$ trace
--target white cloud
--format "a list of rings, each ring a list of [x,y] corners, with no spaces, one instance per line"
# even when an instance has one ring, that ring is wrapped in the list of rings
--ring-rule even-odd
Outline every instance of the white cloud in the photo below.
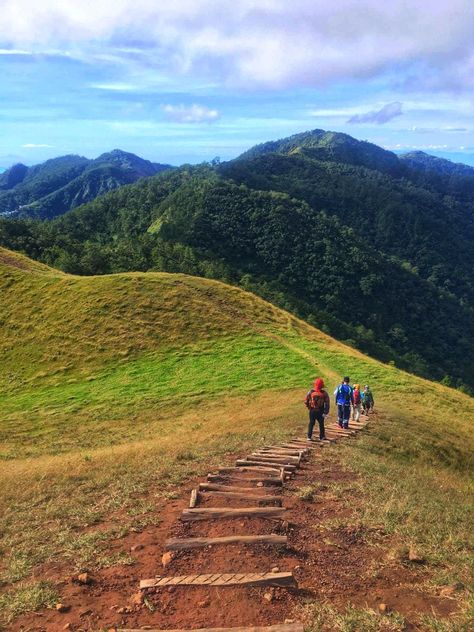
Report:
[[[95,83],[89,84],[89,87],[100,90],[111,91],[132,91],[138,88],[133,84],[122,82],[110,82],[108,83]]]
[[[30,51],[12,48],[0,48],[0,55],[3,56],[13,56],[17,55],[22,56],[28,56],[33,54]]]
[[[27,143],[20,146],[23,148],[29,149],[46,148],[51,148],[54,146],[47,144],[45,144]]]
[[[402,103],[396,101],[385,105],[381,108],[377,110],[373,110],[362,114],[356,114],[350,117],[347,122],[353,124],[367,123],[384,124],[397,117],[403,114],[402,109]]]
[[[188,106],[181,104],[177,105],[165,104],[163,109],[168,120],[178,123],[210,123],[214,122],[220,118],[220,112],[216,109],[212,109],[202,105],[195,104]]]
[[[97,0],[85,2],[73,0],[2,0],[0,27],[5,48],[12,47],[40,52],[48,48],[69,49],[72,56],[87,56],[87,48],[95,49],[102,42],[104,59],[114,63],[123,56],[145,54],[145,58],[137,61],[175,75],[211,77],[225,83],[277,87],[321,84],[346,78],[368,78],[395,67],[403,85],[420,86],[422,80],[428,89],[474,87],[474,3],[470,0],[447,0],[388,2],[372,0],[271,0],[176,0],[172,3],[141,0]]]

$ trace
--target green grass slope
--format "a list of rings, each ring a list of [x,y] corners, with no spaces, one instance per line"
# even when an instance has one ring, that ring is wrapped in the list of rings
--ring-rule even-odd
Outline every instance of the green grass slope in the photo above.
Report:
[[[149,523],[152,507],[190,474],[204,473],[230,452],[240,452],[267,440],[299,433],[307,421],[302,399],[310,380],[321,374],[331,389],[343,373],[372,384],[383,420],[361,439],[344,445],[342,456],[360,475],[363,492],[369,500],[359,520],[368,524],[383,524],[388,532],[397,534],[403,543],[416,545],[426,558],[431,580],[439,586],[457,580],[468,586],[471,525],[469,499],[474,400],[468,396],[372,360],[253,295],[219,282],[165,273],[135,273],[83,278],[61,273],[0,248],[0,358],[0,455],[3,460],[0,478],[1,549],[5,553],[1,569],[4,585],[0,597],[7,621],[20,612],[54,601],[54,587],[32,581],[41,578],[41,564],[62,561],[77,569],[131,562],[127,556],[107,556],[105,542]],[[459,621],[469,617],[464,601]]]

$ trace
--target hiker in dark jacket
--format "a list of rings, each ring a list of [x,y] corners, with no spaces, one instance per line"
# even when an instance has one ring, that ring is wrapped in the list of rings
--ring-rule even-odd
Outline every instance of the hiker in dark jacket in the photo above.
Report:
[[[314,383],[314,387],[307,394],[305,400],[305,404],[309,411],[309,421],[307,437],[308,441],[313,441],[312,436],[315,423],[318,420],[319,428],[319,437],[321,441],[326,441],[325,433],[324,418],[329,412],[330,406],[330,399],[328,394],[324,389],[324,382],[322,378],[317,378]]]
[[[344,377],[343,381],[336,389],[334,393],[335,397],[335,402],[338,409],[338,423],[341,428],[348,429],[351,410],[351,404],[353,405],[354,401],[352,388],[350,385],[350,377]]]
[[[369,386],[365,385],[364,389],[361,394],[362,403],[365,415],[368,415],[371,410],[373,409],[374,405],[374,398]]]

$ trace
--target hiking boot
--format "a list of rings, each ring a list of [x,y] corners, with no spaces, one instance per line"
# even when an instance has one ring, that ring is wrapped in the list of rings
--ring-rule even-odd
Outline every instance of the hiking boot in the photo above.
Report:
[[[348,423],[347,425],[343,425],[343,429],[347,429],[348,431],[349,428]]]
[[[307,437],[307,441],[313,442],[312,441],[314,440],[310,437]]]
[[[340,422],[338,422],[338,426],[341,428],[343,428],[343,424]]]

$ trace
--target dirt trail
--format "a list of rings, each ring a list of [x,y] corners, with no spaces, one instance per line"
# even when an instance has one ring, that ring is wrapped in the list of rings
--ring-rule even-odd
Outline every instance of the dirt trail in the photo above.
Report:
[[[270,625],[304,619],[302,603],[310,601],[329,602],[342,609],[349,604],[376,609],[382,602],[403,613],[409,621],[407,630],[420,629],[415,625],[420,613],[434,611],[441,615],[449,614],[453,608],[452,600],[432,597],[416,589],[422,578],[422,569],[390,567],[371,575],[370,571],[380,559],[381,547],[388,547],[387,536],[381,532],[369,534],[358,524],[343,498],[329,492],[352,481],[353,475],[337,466],[337,458],[323,458],[322,448],[335,456],[338,446],[312,442],[295,474],[281,485],[258,486],[255,477],[278,478],[273,472],[240,471],[231,479],[228,472],[220,474],[226,487],[246,487],[259,498],[266,495],[279,496],[286,511],[284,519],[275,520],[250,517],[182,522],[180,516],[189,503],[189,485],[178,499],[159,508],[160,524],[116,541],[112,548],[116,551],[131,550],[136,563],[132,566],[117,566],[95,572],[89,585],[80,585],[71,578],[63,579],[59,587],[67,612],[47,610],[21,617],[9,629],[28,631],[131,629],[182,629]],[[139,590],[139,581],[157,576],[185,576],[207,573],[267,573],[291,572],[295,581],[295,587],[181,586]],[[220,537],[234,535],[269,535],[287,536],[287,545],[251,544],[219,544],[164,555],[168,538]],[[197,508],[259,506],[258,500],[243,500],[201,492],[198,497]],[[43,579],[57,580],[62,568],[53,566],[43,570]],[[350,441],[358,439],[341,435],[333,424],[327,434],[337,440]],[[315,499],[303,499],[298,491],[309,486],[315,490]],[[196,489],[202,480],[192,481]]]

